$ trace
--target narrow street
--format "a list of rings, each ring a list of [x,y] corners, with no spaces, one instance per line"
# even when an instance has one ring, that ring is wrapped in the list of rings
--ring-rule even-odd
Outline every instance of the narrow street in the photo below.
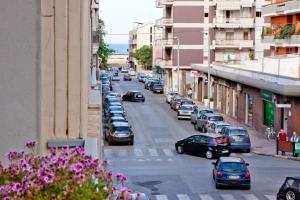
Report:
[[[233,153],[232,156],[241,156],[250,164],[249,168],[251,173],[252,180],[252,186],[251,190],[233,189],[228,189],[216,190],[212,177],[212,160],[208,160],[204,158],[177,154],[174,147],[175,141],[197,133],[194,129],[189,120],[184,120],[178,121],[175,112],[169,108],[163,95],[158,95],[143,89],[144,85],[133,78],[133,81],[126,82],[122,81],[117,82],[113,82],[114,91],[119,92],[123,94],[130,89],[141,90],[145,94],[146,102],[142,103],[124,102],[125,109],[127,117],[135,133],[135,142],[134,146],[127,146],[123,145],[109,146],[105,142],[104,153],[104,157],[112,162],[110,168],[115,172],[123,172],[128,178],[128,182],[126,186],[135,190],[148,194],[152,199],[163,200],[200,200],[212,200],[216,199],[233,200],[255,200],[259,199],[274,200],[276,193],[283,182],[286,176],[298,176],[300,163],[296,161],[283,160],[264,156],[260,156],[250,153]]]

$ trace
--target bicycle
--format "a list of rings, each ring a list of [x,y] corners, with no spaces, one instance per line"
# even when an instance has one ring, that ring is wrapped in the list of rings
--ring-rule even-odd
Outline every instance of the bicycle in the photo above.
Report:
[[[276,139],[277,135],[277,134],[272,127],[267,127],[265,131],[265,133],[267,140],[274,139]]]

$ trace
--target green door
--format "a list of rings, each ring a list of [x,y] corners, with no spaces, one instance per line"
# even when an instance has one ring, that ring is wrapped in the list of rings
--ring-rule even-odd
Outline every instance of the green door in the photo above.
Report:
[[[264,124],[269,127],[274,127],[274,113],[275,107],[273,103],[268,101],[264,101]]]

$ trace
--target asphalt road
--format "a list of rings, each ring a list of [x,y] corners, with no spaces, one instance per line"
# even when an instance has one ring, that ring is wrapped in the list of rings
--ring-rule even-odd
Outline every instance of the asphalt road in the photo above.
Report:
[[[123,82],[125,81],[113,82],[114,90],[123,94],[130,89],[143,90],[147,101],[143,103],[124,102],[126,113],[129,121],[133,128],[135,135],[135,142],[134,146],[117,145],[118,146],[109,146],[105,142],[104,153],[104,157],[111,161],[111,168],[114,173],[119,172],[124,173],[128,178],[127,186],[135,191],[143,192],[149,195],[151,199],[164,200],[214,200],[218,199],[231,200],[268,200],[275,199],[276,193],[284,180],[286,176],[299,176],[300,168],[300,162],[256,155],[251,153],[245,154],[234,153],[233,155],[242,157],[250,164],[249,168],[251,173],[252,186],[251,190],[236,189],[228,189],[216,190],[212,177],[212,160],[208,160],[204,158],[177,154],[174,147],[175,142],[193,134],[197,133],[188,120],[177,120],[176,113],[170,109],[169,104],[165,103],[165,97],[148,91],[143,89],[143,84],[138,82],[134,79],[133,81]]]

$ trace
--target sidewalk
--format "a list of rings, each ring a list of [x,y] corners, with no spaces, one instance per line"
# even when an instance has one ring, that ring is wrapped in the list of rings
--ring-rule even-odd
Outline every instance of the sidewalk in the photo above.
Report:
[[[274,156],[276,153],[276,141],[274,140],[269,140],[269,141],[265,138],[263,133],[260,133],[255,130],[252,128],[251,128],[231,117],[222,113],[220,113],[216,112],[216,113],[221,114],[224,118],[224,120],[228,122],[234,126],[239,126],[246,127],[248,130],[252,146],[252,153],[259,154],[257,155]],[[205,106],[202,102],[194,101],[196,105],[201,107],[205,107]]]

